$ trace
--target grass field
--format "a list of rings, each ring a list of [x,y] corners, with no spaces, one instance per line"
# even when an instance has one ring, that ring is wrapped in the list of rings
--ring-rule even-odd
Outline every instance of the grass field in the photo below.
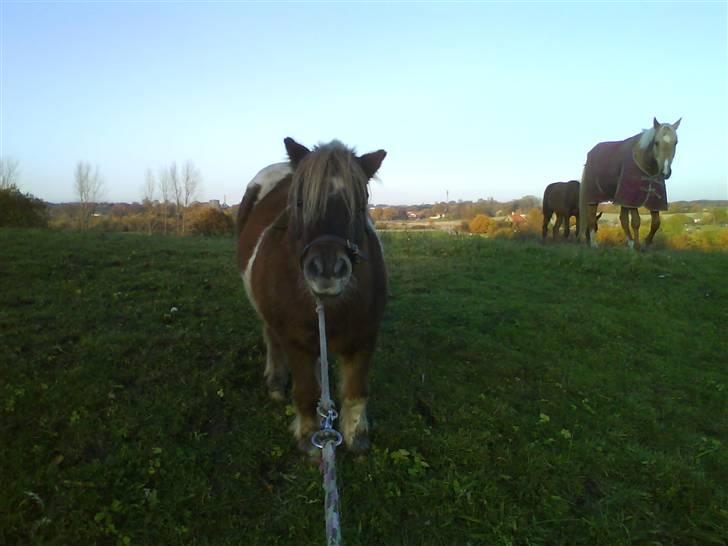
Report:
[[[568,245],[549,246],[431,233],[386,233],[384,239],[390,274],[390,298],[371,378],[372,452],[358,459],[339,451],[344,539],[347,545],[586,544],[724,544],[728,535],[728,253],[634,253],[624,249],[589,249]],[[321,482],[318,470],[298,456],[288,429],[292,408],[268,400],[262,378],[265,344],[233,263],[232,241],[0,229],[0,545],[203,545],[324,544]]]

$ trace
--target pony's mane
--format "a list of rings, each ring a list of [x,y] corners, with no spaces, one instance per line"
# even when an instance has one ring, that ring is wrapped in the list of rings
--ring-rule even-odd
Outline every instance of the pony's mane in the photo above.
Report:
[[[655,128],[654,127],[647,129],[643,130],[639,140],[639,147],[644,150],[653,142],[655,135]]]
[[[337,177],[337,185],[341,184],[339,191],[350,218],[353,223],[357,209],[365,206],[368,198],[366,186],[368,179],[356,159],[355,152],[336,140],[335,140],[327,144],[320,144],[304,157],[294,171],[290,193],[290,205],[294,215],[300,215],[304,226],[310,226],[325,216],[332,178]]]

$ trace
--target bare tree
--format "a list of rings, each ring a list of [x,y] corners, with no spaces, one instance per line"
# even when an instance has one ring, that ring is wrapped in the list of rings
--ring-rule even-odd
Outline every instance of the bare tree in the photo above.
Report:
[[[183,167],[181,175],[181,181],[183,196],[182,230],[183,235],[185,233],[185,227],[186,211],[196,196],[201,177],[199,170],[194,165],[192,161],[188,160]]]
[[[98,166],[92,171],[90,163],[78,161],[75,171],[75,189],[79,204],[79,228],[86,229],[89,227],[90,219],[94,204],[97,202],[102,190],[103,182],[100,176]]]
[[[154,197],[156,192],[156,181],[153,173],[151,169],[147,169],[145,177],[145,183],[143,189],[143,203],[146,208],[148,234],[151,235],[154,225],[156,213],[154,201]]]
[[[176,162],[173,162],[169,168],[168,174],[171,193],[174,200],[175,210],[175,231],[178,236],[182,234],[182,217],[183,195],[183,188],[179,176]]]
[[[20,171],[19,170],[19,164],[17,160],[10,158],[0,158],[0,189],[8,189],[12,186],[17,186]]]
[[[170,198],[171,194],[171,185],[168,171],[165,169],[161,169],[159,175],[159,184],[162,201],[161,205],[163,218],[163,233],[167,235],[167,228]]]

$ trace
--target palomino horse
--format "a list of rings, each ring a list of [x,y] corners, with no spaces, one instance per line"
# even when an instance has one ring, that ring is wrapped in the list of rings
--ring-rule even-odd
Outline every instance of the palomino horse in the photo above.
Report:
[[[316,147],[312,151],[288,137],[284,143],[290,162],[270,165],[259,172],[248,185],[238,212],[238,265],[249,300],[263,321],[267,355],[265,373],[270,396],[277,400],[283,400],[289,373],[292,377],[292,396],[296,412],[292,428],[300,450],[311,452],[310,436],[318,427],[316,412],[320,389],[316,374],[319,345],[316,299],[324,304],[329,351],[339,357],[341,365],[341,430],[347,447],[357,452],[369,447],[366,407],[368,392],[368,373],[386,300],[387,278],[381,245],[368,213],[368,182],[378,170],[386,154],[383,150],[359,156],[338,141]]]
[[[680,124],[680,120],[672,124],[661,124],[654,117],[653,127],[623,141],[598,143],[588,154],[583,173],[580,191],[580,221],[579,233],[585,232],[587,239],[593,246],[597,246],[595,235],[597,206],[600,202],[611,201],[621,206],[620,219],[629,247],[640,249],[639,233],[640,221],[638,207],[642,206],[651,211],[651,227],[645,242],[648,247],[660,225],[659,211],[667,210],[668,205],[665,181],[671,176],[671,167],[678,140],[676,132]],[[632,232],[630,232],[630,214]]]
[[[552,238],[555,240],[559,229],[563,222],[563,238],[567,240],[570,232],[570,220],[571,216],[575,216],[576,220],[577,230],[576,234],[578,237],[579,213],[579,190],[580,184],[577,180],[572,180],[567,182],[555,182],[548,185],[544,192],[542,204],[543,216],[542,237],[542,241],[545,242],[548,230],[548,225],[554,213],[556,214],[556,220],[552,232]],[[598,214],[596,220],[600,218],[602,213]]]

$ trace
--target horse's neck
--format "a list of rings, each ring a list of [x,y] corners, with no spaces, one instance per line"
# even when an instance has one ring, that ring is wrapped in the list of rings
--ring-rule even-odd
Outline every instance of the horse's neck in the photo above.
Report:
[[[639,144],[639,138],[637,138],[632,145],[632,153],[634,161],[636,162],[638,166],[645,174],[650,175],[657,174],[658,167],[653,154],[651,145],[646,146],[645,148],[641,148]]]

